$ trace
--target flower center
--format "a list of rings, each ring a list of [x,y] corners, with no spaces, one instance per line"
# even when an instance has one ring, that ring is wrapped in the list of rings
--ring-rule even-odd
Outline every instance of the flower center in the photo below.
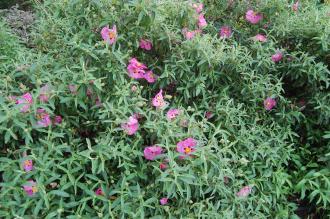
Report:
[[[38,192],[38,190],[36,186],[32,186],[32,192],[34,193]]]
[[[24,165],[27,166],[31,166],[31,161],[30,160],[26,160],[25,162],[24,160]]]
[[[116,36],[114,32],[109,32],[109,38],[112,39],[116,37],[114,36]]]
[[[185,147],[184,150],[185,154],[188,154],[192,152],[190,151],[192,151],[190,147]]]

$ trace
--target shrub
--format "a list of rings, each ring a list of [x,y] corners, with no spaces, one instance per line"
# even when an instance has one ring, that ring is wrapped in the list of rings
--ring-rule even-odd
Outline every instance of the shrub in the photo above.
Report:
[[[0,126],[1,162],[0,170],[2,174],[0,212],[1,217],[133,218],[295,218],[298,205],[294,200],[307,198],[316,206],[319,217],[329,214],[329,175],[329,75],[327,50],[329,44],[327,8],[325,4],[301,1],[297,12],[291,9],[293,2],[269,0],[253,2],[219,1],[205,0],[203,11],[208,26],[203,27],[203,19],[189,2],[164,0],[160,1],[107,1],[67,0],[55,1],[46,0],[33,4],[38,16],[33,34],[34,49],[27,49],[5,29],[0,31],[2,58],[5,62],[0,68],[0,73],[5,82],[1,84]],[[262,14],[263,19],[254,24],[246,20],[245,13],[250,9]],[[267,42],[258,42],[254,37],[257,33],[267,36]],[[219,37],[219,31],[224,25],[226,37]],[[140,39],[144,40],[145,49],[140,48]],[[261,15],[252,14],[252,22]],[[152,48],[148,50],[149,40]]]

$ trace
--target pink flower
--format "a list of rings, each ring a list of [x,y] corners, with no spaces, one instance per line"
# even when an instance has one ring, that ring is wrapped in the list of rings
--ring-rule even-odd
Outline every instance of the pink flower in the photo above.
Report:
[[[134,84],[131,88],[131,89],[132,92],[136,92],[137,90],[137,86],[135,85]]]
[[[139,44],[140,48],[141,48],[148,51],[152,49],[152,42],[148,40],[141,39]]]
[[[38,190],[36,186],[36,182],[32,180],[30,180],[25,184],[27,185],[23,185],[23,189],[24,189],[28,196],[33,196],[36,192],[37,194]]]
[[[136,116],[130,116],[128,120],[128,122],[122,124],[121,126],[128,135],[134,135],[137,131],[139,127],[139,125],[138,120],[134,117]]]
[[[252,24],[257,24],[263,17],[261,13],[254,12],[253,10],[248,10],[246,13],[245,17],[247,21],[248,21]]]
[[[244,186],[244,187],[240,189],[240,191],[235,194],[239,197],[246,197],[251,193],[252,189],[252,187],[250,186]]]
[[[166,116],[168,120],[173,120],[176,116],[180,114],[182,112],[178,109],[171,109],[167,112]]]
[[[43,109],[39,109],[38,108],[36,117],[38,118],[37,125],[40,127],[49,127],[47,126],[51,125],[52,121],[51,122],[50,115]]]
[[[269,111],[269,110],[273,109],[276,105],[276,100],[270,97],[269,97],[265,99],[264,102],[264,108]]]
[[[161,205],[165,205],[168,204],[168,198],[165,197],[160,199],[160,203]]]
[[[33,161],[31,160],[24,160],[23,163],[23,168],[25,171],[26,172],[30,172],[33,168]]]
[[[228,176],[224,176],[224,184],[228,184],[229,182],[229,177]]]
[[[263,25],[264,29],[268,29],[270,27],[271,23],[269,22]]]
[[[33,98],[31,94],[29,93],[25,93],[25,94],[21,96],[21,97],[17,99],[16,104],[20,106],[21,106],[21,110],[19,111],[26,113],[24,112],[28,112],[33,102]]]
[[[95,194],[101,196],[105,195],[104,194],[103,191],[101,187],[100,187],[96,189]]]
[[[71,93],[73,94],[77,94],[77,86],[72,84],[68,85],[68,87]]]
[[[117,36],[117,32],[116,25],[113,25],[112,29],[109,29],[109,28],[108,24],[107,26],[102,28],[101,33],[101,35],[104,41],[109,44],[111,45],[116,42]]]
[[[182,154],[186,155],[190,155],[191,153],[195,151],[195,148],[197,144],[197,141],[194,139],[192,138],[188,138],[184,140],[177,143],[177,151]]]
[[[297,12],[299,7],[299,1],[296,1],[292,6],[292,10],[295,12]]]
[[[188,29],[187,28],[183,28],[182,30],[182,34],[184,35],[187,40],[190,40],[194,38],[197,32],[195,31],[188,31]]]
[[[39,97],[40,101],[44,103],[48,102],[49,98],[49,96],[50,88],[48,84],[44,85],[44,86],[40,88],[40,93]]]
[[[161,170],[164,170],[168,167],[166,163],[160,163],[159,167],[160,167]]]
[[[203,10],[203,4],[201,3],[197,4],[195,2],[192,6],[198,14]]]
[[[261,42],[266,42],[267,41],[267,37],[265,35],[261,34],[257,34],[257,35],[253,37],[253,40]]]
[[[223,38],[229,38],[231,37],[232,31],[230,27],[228,26],[223,26],[222,28],[221,26],[220,33],[220,37]]]
[[[163,149],[161,147],[157,146],[149,146],[144,149],[144,155],[145,159],[150,160],[155,160],[158,156],[162,154]]]
[[[102,106],[102,103],[99,97],[98,96],[95,100],[95,106],[100,107]]]
[[[207,26],[207,23],[205,19],[203,14],[200,14],[198,17],[198,26],[199,28],[203,28]]]
[[[145,71],[147,68],[144,64],[140,63],[136,58],[131,58],[127,67],[128,72],[130,77],[136,79],[144,78]]]
[[[165,102],[163,98],[162,92],[162,88],[159,92],[159,93],[156,94],[152,101],[152,105],[156,107],[157,108],[161,108],[165,106]]]
[[[180,121],[180,126],[185,127],[189,126],[188,125],[188,120],[184,119]]]
[[[167,163],[170,161],[167,159],[168,158],[164,159],[162,163],[161,162],[159,166],[161,170],[165,170],[168,166]]]
[[[143,75],[144,79],[145,79],[150,83],[154,83],[156,80],[156,75],[150,70],[148,71]]]
[[[87,97],[91,98],[93,93],[93,90],[91,88],[87,88],[87,89],[86,93]]]
[[[277,51],[273,56],[272,54],[272,58],[271,56],[272,61],[276,63],[277,62],[281,61],[283,57],[282,53],[279,51]]]
[[[213,117],[213,113],[209,111],[208,110],[205,114],[205,116],[208,120],[209,119]]]
[[[60,116],[55,116],[54,120],[54,124],[57,125],[62,123],[62,117]]]

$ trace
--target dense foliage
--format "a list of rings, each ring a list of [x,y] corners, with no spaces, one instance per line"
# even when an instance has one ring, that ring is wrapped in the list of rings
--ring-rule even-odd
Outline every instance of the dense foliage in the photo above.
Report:
[[[324,219],[330,215],[330,79],[329,62],[330,32],[329,5],[321,2],[276,0],[248,1],[222,0],[205,0],[202,7],[189,1],[157,0],[45,0],[31,5],[38,16],[31,33],[32,45],[24,45],[19,38],[13,35],[2,18],[0,25],[5,27],[0,30],[0,143],[1,153],[0,164],[1,178],[0,218],[223,218],[297,218],[302,207],[301,203],[308,200],[310,214]]]

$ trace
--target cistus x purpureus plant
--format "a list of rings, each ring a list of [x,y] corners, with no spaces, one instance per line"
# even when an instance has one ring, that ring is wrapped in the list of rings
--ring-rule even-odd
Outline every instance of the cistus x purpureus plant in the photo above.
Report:
[[[132,1],[45,0],[33,2],[30,8],[35,11],[37,20],[31,33],[31,44],[23,44],[11,31],[1,17],[0,44],[0,155],[0,218],[273,218],[293,218],[308,214],[318,218],[328,218],[330,204],[329,137],[330,108],[329,79],[329,5],[312,1],[296,1],[278,0],[256,1],[207,0],[203,1],[144,0]],[[303,203],[308,203],[308,213]]]

